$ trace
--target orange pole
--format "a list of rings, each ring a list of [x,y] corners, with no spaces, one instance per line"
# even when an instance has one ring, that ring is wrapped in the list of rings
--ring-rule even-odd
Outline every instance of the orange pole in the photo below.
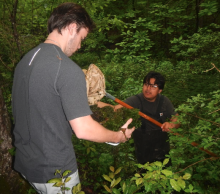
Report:
[[[147,120],[148,120],[158,126],[161,127],[162,125],[161,123],[157,121],[143,113],[139,111],[139,115],[146,119]],[[120,100],[116,98],[112,99],[116,102],[129,109],[133,109],[133,107]],[[217,155],[211,152],[210,151],[203,148],[198,148],[201,150],[214,157],[218,157]],[[194,142],[192,142],[191,145],[195,146],[193,147],[198,147],[199,145],[198,143]],[[172,133],[175,135],[183,136],[178,133],[173,133],[171,130],[171,134]]]

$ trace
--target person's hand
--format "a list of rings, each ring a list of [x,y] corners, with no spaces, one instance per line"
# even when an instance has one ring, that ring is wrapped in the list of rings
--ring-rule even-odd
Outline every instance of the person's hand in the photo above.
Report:
[[[161,127],[162,131],[167,132],[172,131],[170,129],[174,128],[174,124],[172,123],[167,122],[163,123]]]
[[[114,106],[100,101],[97,102],[97,107],[102,108],[108,106],[112,107],[113,109],[114,107]]]
[[[135,129],[135,127],[133,127],[130,129],[128,129],[129,124],[132,122],[132,118],[131,118],[128,120],[127,121],[121,128],[121,131],[123,134],[121,141],[122,142],[124,142],[130,139],[132,134]]]

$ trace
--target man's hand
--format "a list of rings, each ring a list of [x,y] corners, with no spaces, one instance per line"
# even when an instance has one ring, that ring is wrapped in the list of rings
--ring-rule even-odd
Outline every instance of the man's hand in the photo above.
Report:
[[[135,129],[135,127],[134,127],[130,129],[128,129],[129,124],[132,122],[132,118],[131,118],[128,120],[127,121],[121,128],[121,131],[123,134],[122,138],[120,142],[125,142],[131,138],[131,135]]]
[[[174,124],[172,123],[166,122],[164,123],[163,123],[161,127],[162,131],[167,132],[171,131],[169,130],[173,128],[174,128]]]
[[[108,106],[113,108],[114,110],[114,112],[116,112],[118,108],[119,109],[123,107],[123,106],[119,104],[114,106],[110,104],[99,101],[97,103],[97,107],[102,108]]]
[[[112,107],[113,109],[114,107],[114,106],[110,104],[104,103],[105,102],[98,101],[97,103],[97,107],[102,108],[108,106]]]
[[[172,131],[169,129],[178,128],[180,127],[180,124],[177,119],[178,118],[178,114],[177,114],[171,118],[170,121],[171,122],[167,122],[163,123],[161,127],[162,131],[167,132]]]
[[[125,142],[126,140],[125,136],[122,132],[118,131],[117,132],[115,131],[109,130],[105,128],[97,122],[89,115],[81,117],[79,117],[69,121],[72,128],[75,134],[79,139],[83,139],[96,142],[109,142],[116,143]],[[130,138],[132,133],[133,132],[135,128],[133,127],[132,129],[128,129],[128,125],[132,122],[132,119],[130,119],[121,127],[126,129],[125,133],[127,138]]]

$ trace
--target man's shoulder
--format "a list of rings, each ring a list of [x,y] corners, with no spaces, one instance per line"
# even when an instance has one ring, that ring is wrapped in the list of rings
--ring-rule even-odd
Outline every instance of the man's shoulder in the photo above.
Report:
[[[133,95],[127,98],[126,101],[128,100],[128,101],[132,100],[133,101],[140,101],[143,97],[142,93],[138,93],[140,94]]]
[[[164,96],[164,101],[163,102],[162,109],[165,111],[169,111],[170,112],[171,111],[173,116],[174,113],[175,115],[174,108],[174,107],[172,103],[168,97]]]
[[[164,95],[159,94],[161,95],[159,96],[163,96],[164,103],[171,103],[170,99],[166,96]]]
[[[81,68],[73,61],[67,56],[66,56],[60,48],[60,47],[57,46],[52,44],[40,44],[39,46],[42,50],[42,52],[41,52],[45,57],[45,55],[49,58],[44,60],[46,60],[50,62],[55,62],[60,64],[60,68],[62,68],[64,70],[69,71],[73,70],[74,72],[81,71]]]
[[[127,98],[124,102],[135,108],[138,108],[139,109],[141,105],[141,95],[137,94],[138,95],[134,95]]]

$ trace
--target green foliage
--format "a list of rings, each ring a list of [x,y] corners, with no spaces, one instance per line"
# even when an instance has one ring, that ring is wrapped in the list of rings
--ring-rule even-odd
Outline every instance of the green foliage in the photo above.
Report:
[[[14,147],[10,149],[7,151],[13,156],[15,156],[16,149]],[[0,141],[0,143],[1,143],[1,142]]]
[[[81,191],[81,183],[77,184],[79,185],[74,186],[72,190],[72,194],[85,194],[85,192],[83,191]]]
[[[29,188],[25,194],[36,194],[36,190],[34,188],[30,188],[30,190]]]
[[[143,18],[139,17],[138,19],[134,20],[134,23],[130,24],[126,24],[126,27],[122,33],[123,40],[119,43],[116,43],[116,46],[120,46],[121,50],[116,48],[113,52],[110,50],[108,51],[114,55],[114,57],[112,60],[117,62],[122,60],[129,61],[141,63],[146,62],[150,56],[151,55],[148,50],[152,47],[152,43],[153,44],[149,38],[148,31],[146,30],[139,30],[137,29],[147,25],[146,24],[146,18]],[[148,26],[149,24],[148,28],[151,28],[152,24],[151,22],[147,24]]]
[[[65,194],[65,191],[67,191],[71,189],[67,187],[66,188],[65,183],[66,183],[70,181],[71,179],[71,177],[69,177],[63,178],[66,176],[70,173],[72,172],[69,170],[67,170],[62,173],[61,174],[61,170],[56,170],[55,175],[58,174],[59,174],[61,178],[55,178],[48,181],[48,183],[54,183],[53,187],[60,187],[62,194]],[[78,184],[72,188],[72,194],[86,194],[82,191],[81,190],[81,183]]]
[[[73,142],[77,157],[81,179],[84,187],[92,187],[95,191],[103,193],[108,192],[102,190],[104,184],[102,174],[108,174],[108,166],[119,166],[123,167],[120,172],[121,182],[108,188],[116,193],[126,191],[135,192],[138,187],[152,192],[165,187],[169,190],[180,190],[185,192],[214,193],[219,193],[219,158],[214,159],[198,148],[209,150],[219,156],[219,98],[220,75],[218,71],[219,63],[219,47],[220,41],[219,26],[220,17],[219,13],[220,2],[216,0],[208,1],[188,1],[184,0],[172,1],[160,1],[106,0],[78,0],[74,1],[84,6],[94,20],[97,26],[96,30],[90,34],[82,44],[81,50],[72,57],[81,67],[86,68],[92,63],[97,64],[104,74],[106,81],[106,91],[119,99],[123,100],[130,96],[141,92],[143,78],[151,70],[160,71],[166,78],[166,83],[163,93],[172,101],[180,115],[178,119],[182,122],[181,128],[174,130],[179,136],[170,133],[170,139],[172,148],[170,154],[172,162],[172,175],[163,174],[161,168],[155,164],[147,166],[154,168],[153,172],[148,170],[146,174],[155,173],[158,177],[165,176],[161,180],[162,185],[155,180],[139,173],[140,177],[136,177],[132,174],[136,171],[133,140],[132,139],[125,143],[115,147],[105,144],[101,144],[80,140],[73,136]],[[11,90],[14,68],[22,56],[29,50],[45,40],[47,35],[46,28],[47,20],[53,8],[63,1],[37,0],[20,0],[17,8],[15,3],[3,2],[0,7],[0,86],[3,92],[6,104],[12,120],[11,109]],[[115,131],[119,129],[123,122],[127,119],[123,112],[113,113],[111,109],[104,109],[102,113],[94,108],[94,115],[102,122],[109,118],[103,125]],[[159,183],[144,187],[144,181]],[[181,177],[188,173],[192,175],[188,181]],[[199,148],[191,146],[192,142],[199,143]],[[115,103],[103,97],[103,101],[114,104]],[[115,175],[115,181],[119,178],[119,173]],[[139,126],[133,122],[132,125]]]
[[[134,164],[135,164],[134,153],[131,149],[133,146],[132,142],[128,142],[126,147],[119,147],[120,145],[109,150],[110,147],[107,145],[96,147],[96,151],[105,152],[103,160],[97,160],[93,159],[93,163],[89,163],[85,161],[91,161],[90,157],[85,158],[83,165],[85,165],[86,169],[98,162],[99,166],[105,167],[103,169],[98,168],[93,176],[96,175],[99,181],[99,185],[96,184],[96,190],[99,191],[101,186],[109,193],[140,193],[140,191],[154,192],[159,191],[162,193],[176,191],[180,192],[181,190],[187,193],[203,193],[207,191],[209,193],[216,193],[219,189],[217,183],[219,179],[219,157],[215,158],[208,156],[206,152],[198,149],[200,148],[207,149],[218,156],[220,155],[219,150],[219,105],[220,91],[216,91],[206,95],[198,95],[187,100],[185,104],[180,105],[177,110],[181,115],[177,118],[181,123],[181,128],[173,130],[174,134],[170,134],[171,149],[170,156],[172,162],[172,166],[165,170],[164,166],[168,162],[167,158],[163,163],[159,162],[142,165],[138,164],[137,167],[146,171],[146,173],[140,172],[133,174],[137,169]],[[107,117],[111,116],[114,119],[109,119],[105,126],[111,127],[117,130],[118,128],[113,122],[119,122],[120,120],[110,113],[113,109],[110,107],[106,107],[101,114],[97,113],[98,109],[93,109],[93,112],[97,114],[95,117],[105,121]],[[105,166],[101,162],[106,163],[105,157],[106,158],[111,161],[109,154],[113,157],[114,162],[109,165],[120,166],[124,167],[119,169],[121,174],[115,172],[113,167],[110,168],[111,172],[107,175],[107,165]],[[104,173],[103,177],[106,181],[99,180],[100,175],[100,171]],[[198,147],[194,147],[190,144],[193,142],[199,143]],[[81,169],[82,163],[79,161]],[[87,181],[88,176],[84,177]],[[173,135],[176,133],[181,135]],[[128,154],[129,150],[132,151]],[[120,148],[120,151],[116,150]]]
[[[217,1],[210,1],[206,2],[202,2],[200,6],[202,7],[200,8],[204,8],[199,12],[199,16],[211,15],[218,11],[218,9],[217,5],[218,5]]]
[[[174,190],[179,192],[182,190],[187,193],[191,193],[192,192],[196,193],[198,192],[192,185],[187,182],[191,178],[191,174],[187,173],[183,174],[182,176],[178,174],[174,173],[170,169],[165,169],[165,165],[169,162],[169,159],[166,159],[162,162],[157,161],[151,164],[147,163],[143,165],[137,163],[137,167],[146,172],[139,173],[135,173],[132,178],[124,180],[120,177],[116,178],[116,174],[118,176],[122,168],[118,168],[115,172],[114,167],[110,167],[111,172],[107,175],[103,175],[103,178],[109,182],[110,182],[110,187],[105,184],[103,186],[108,193],[113,193],[117,194],[122,193],[126,194],[143,193],[150,193],[148,192],[154,193],[158,192],[163,193],[169,193]]]
[[[103,126],[114,131],[118,131],[120,128],[125,122],[127,120],[130,118],[134,119],[133,120],[129,127],[130,128],[134,126],[137,128],[140,127],[141,123],[139,119],[139,113],[138,115],[139,110],[137,109],[132,109],[122,108],[118,110],[115,113],[112,107],[107,107],[109,106],[102,108],[100,111],[102,116],[104,120],[102,123]]]
[[[181,36],[178,38],[174,38],[171,42],[173,45],[170,50],[176,54],[178,60],[182,60],[189,61],[190,69],[193,73],[197,73],[196,72],[200,73],[203,69],[207,68],[207,64],[212,64],[210,63],[218,64],[220,59],[220,55],[219,54],[220,50],[218,45],[220,44],[220,33],[217,31],[220,27],[219,25],[211,24],[210,29],[208,28],[201,29],[196,33],[191,36],[184,38]]]
[[[192,180],[195,184],[196,189],[201,193],[205,190],[209,193],[215,193],[219,188],[217,185],[218,180],[220,179],[219,174],[219,158],[220,154],[219,149],[220,142],[219,141],[219,133],[220,129],[219,114],[220,106],[219,102],[220,98],[220,92],[219,90],[206,95],[201,95],[199,94],[189,99],[183,104],[179,106],[177,110],[181,115],[177,118],[181,123],[181,128],[172,130],[176,133],[182,134],[180,136],[176,136],[170,135],[170,139],[172,147],[170,154],[173,159],[172,161],[173,165],[176,169],[180,171],[189,168],[186,170],[192,173]],[[207,152],[198,149],[204,149],[214,154],[214,155],[208,155]],[[194,147],[190,144],[194,142],[198,143],[198,146]],[[218,158],[213,158],[215,156]]]
[[[117,180],[115,176],[119,173],[120,173],[121,169],[122,169],[121,167],[119,168],[115,171],[115,169],[112,165],[110,168],[111,173],[110,171],[109,175],[103,175],[103,178],[111,183],[110,185],[110,189],[107,185],[103,185],[103,186],[106,190],[107,191],[110,193],[112,193],[112,189],[117,185],[120,183],[121,179],[121,177],[118,177]]]
[[[67,170],[61,174],[61,170],[56,170],[55,175],[58,174],[59,174],[61,178],[55,178],[48,181],[48,183],[54,183],[53,187],[60,187],[62,194],[66,194],[65,193],[66,190],[70,190],[70,188],[66,187],[65,188],[65,183],[69,182],[71,178],[70,177],[64,178],[64,177],[68,175],[71,171]]]

